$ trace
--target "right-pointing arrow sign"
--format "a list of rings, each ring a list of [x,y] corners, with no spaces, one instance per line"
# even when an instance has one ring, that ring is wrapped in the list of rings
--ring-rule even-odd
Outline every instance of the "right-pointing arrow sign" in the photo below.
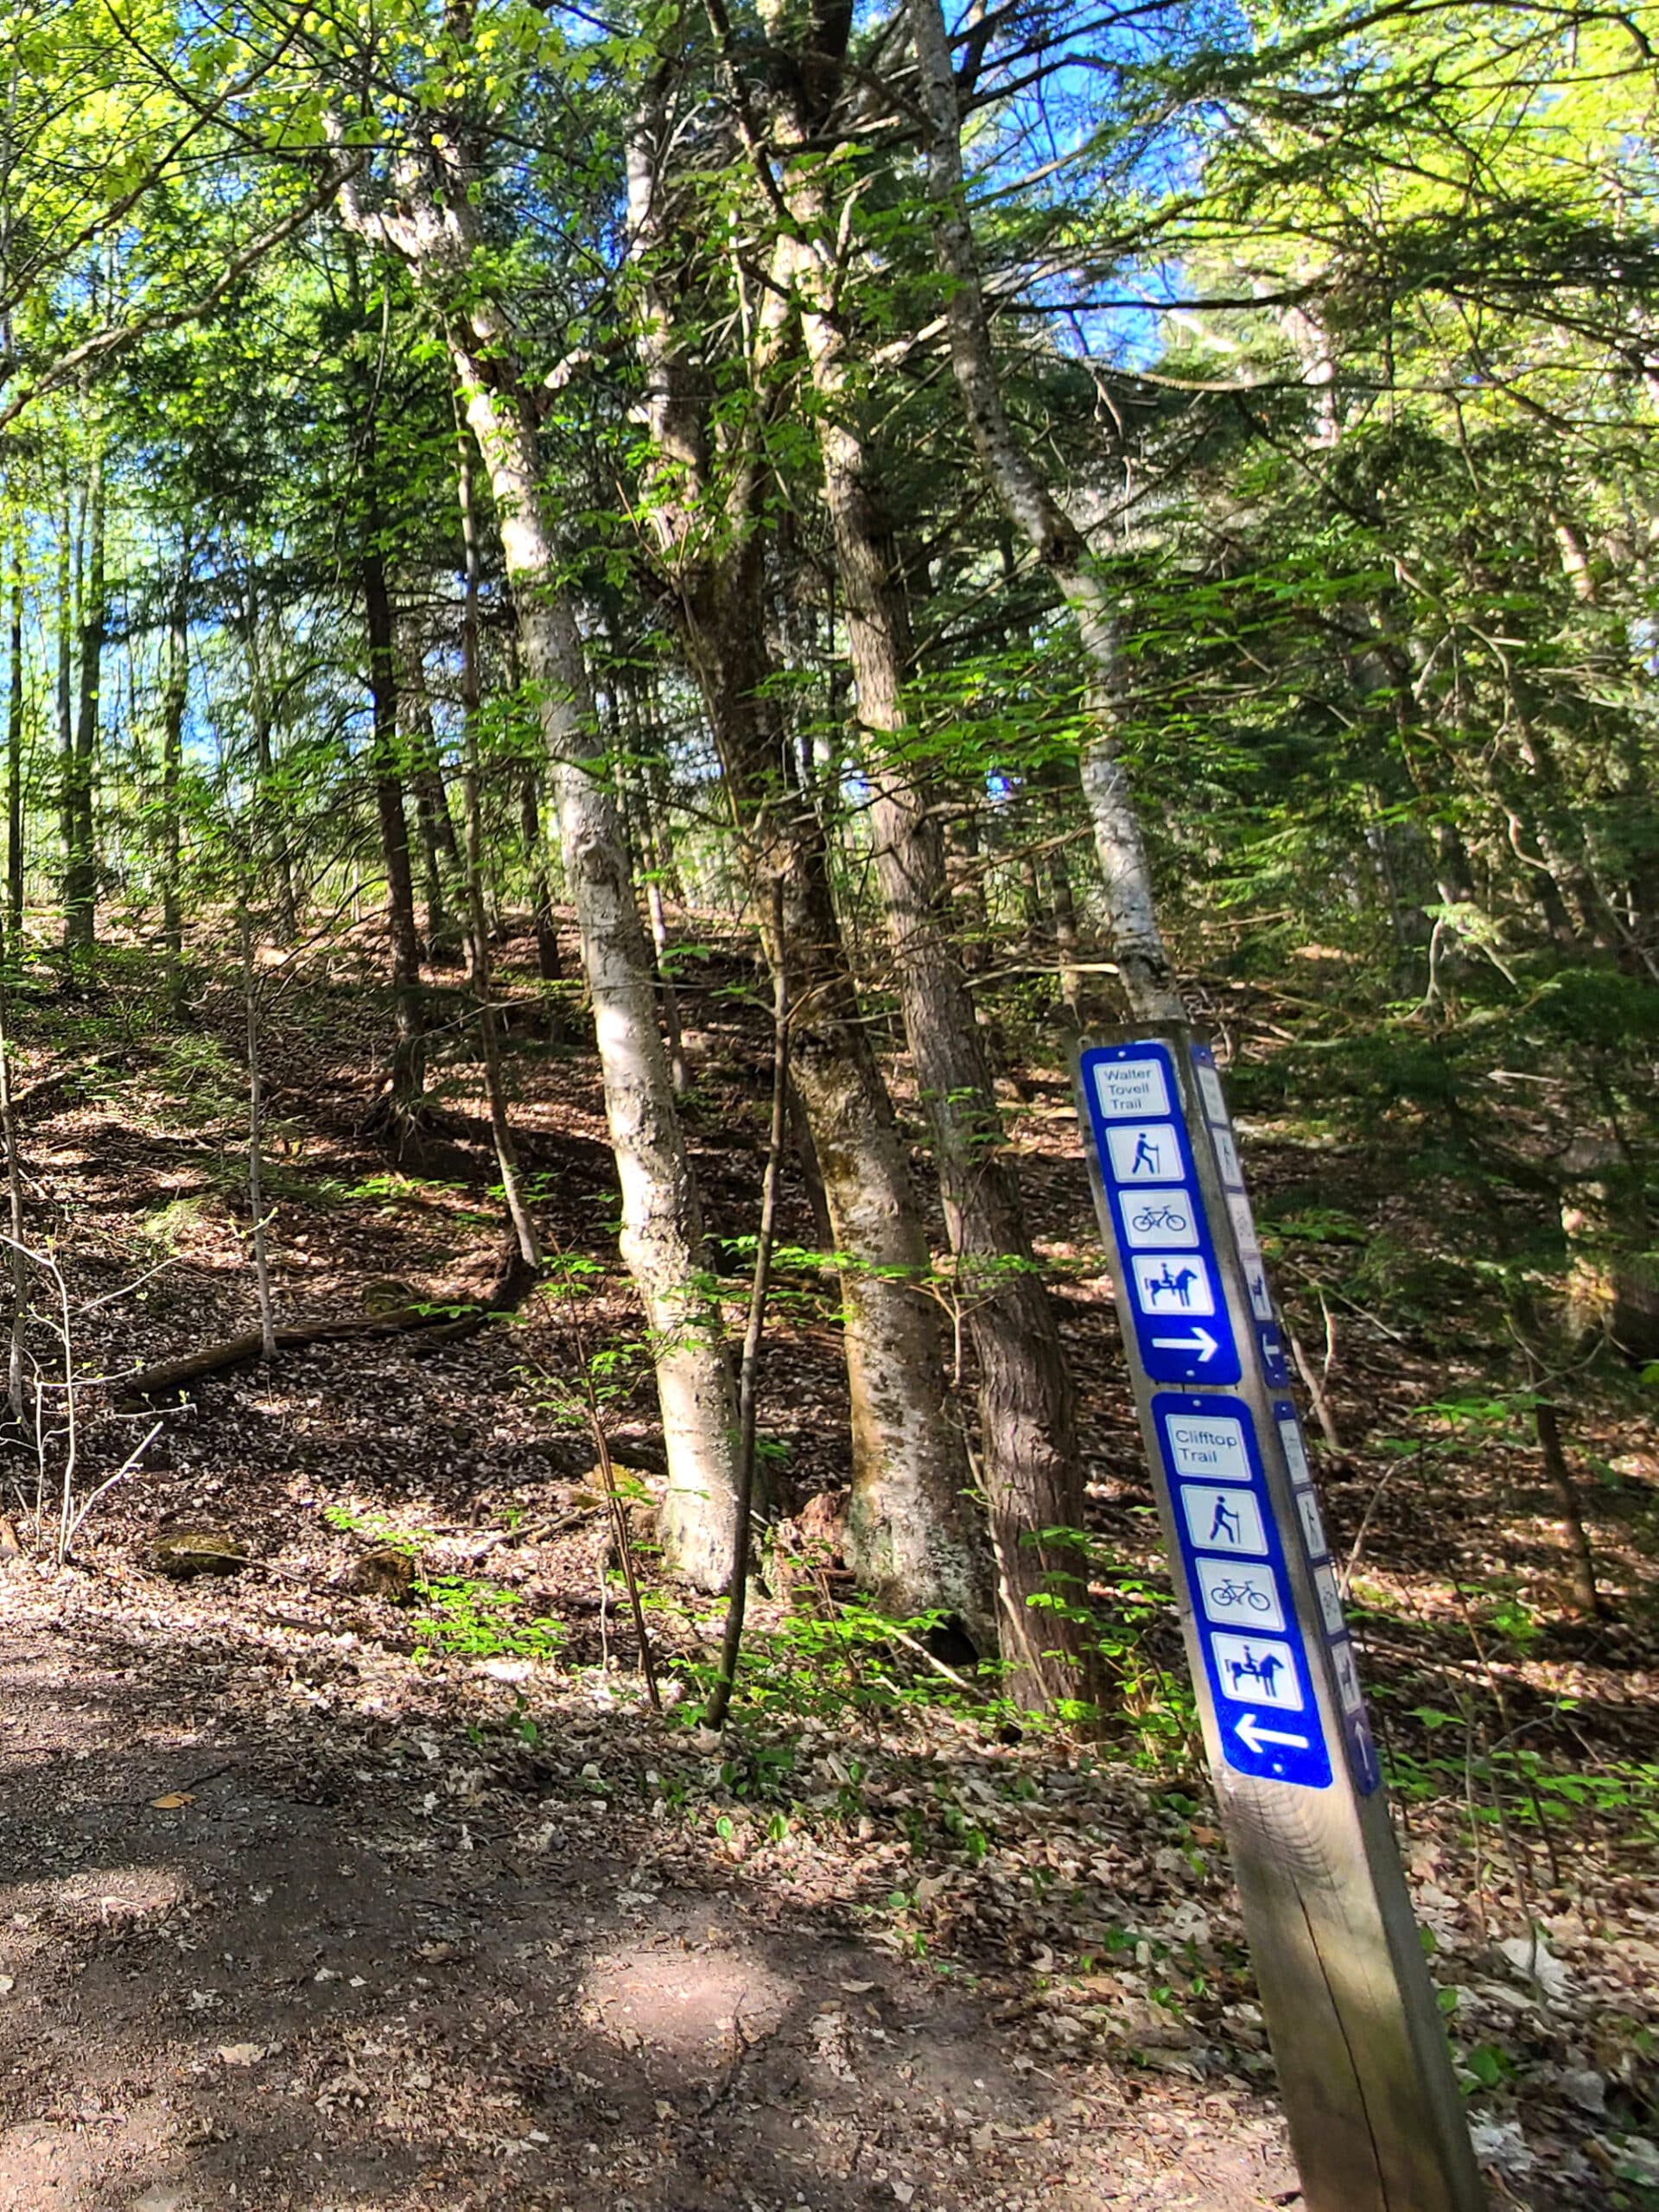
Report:
[[[1247,1713],[1236,1725],[1236,1732],[1250,1750],[1260,1754],[1268,1744],[1303,1750],[1310,1748],[1308,1737],[1274,1730],[1264,1726],[1254,1713]]]
[[[1218,1341],[1208,1330],[1196,1325],[1191,1334],[1181,1337],[1153,1337],[1151,1344],[1157,1348],[1193,1352],[1200,1363],[1209,1362],[1219,1349]]]

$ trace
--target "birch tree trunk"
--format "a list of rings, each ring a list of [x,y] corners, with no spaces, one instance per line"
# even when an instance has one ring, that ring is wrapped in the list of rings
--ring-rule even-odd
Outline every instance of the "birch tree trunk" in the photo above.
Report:
[[[939,0],[906,0],[925,125],[927,177],[937,257],[947,287],[945,309],[953,371],[976,448],[994,494],[1058,587],[1077,623],[1090,669],[1086,702],[1091,729],[1079,756],[1079,779],[1094,833],[1115,953],[1130,1009],[1142,1020],[1183,1020],[1186,1014],[1157,919],[1150,871],[1127,767],[1116,738],[1120,662],[1115,613],[1078,531],[1061,508],[1007,413],[994,353],[962,168],[959,105],[949,35]]]
[[[660,995],[661,1013],[673,1088],[677,1097],[690,1089],[678,995],[673,975],[653,822],[641,766],[645,740],[637,687],[631,675],[623,672],[620,664],[609,678],[617,799],[631,861],[645,890],[647,914]]]
[[[622,1200],[622,1254],[642,1297],[655,1365],[669,1473],[659,1528],[670,1562],[706,1591],[725,1588],[733,1555],[737,1490],[736,1408],[718,1300],[711,1293],[696,1184],[686,1151],[658,1022],[651,956],[635,901],[615,800],[601,767],[580,626],[560,575],[560,548],[539,467],[533,404],[512,353],[511,329],[477,283],[477,223],[458,129],[399,165],[400,214],[368,211],[350,180],[341,188],[346,221],[404,257],[419,294],[443,322],[466,416],[485,461],[513,594],[523,659],[537,701],[558,812],[566,879],[575,903]]]
[[[701,1589],[724,1588],[732,1560],[737,1489],[735,1404],[718,1305],[710,1289],[698,1193],[675,1106],[671,1074],[658,1026],[652,958],[633,895],[624,834],[607,779],[592,766],[594,741],[579,628],[568,600],[551,586],[556,551],[537,511],[534,451],[527,425],[474,384],[467,407],[488,466],[516,594],[525,661],[538,693],[553,772],[566,878],[574,896],[601,1053],[608,1126],[623,1195],[622,1254],[639,1289],[651,1332],[670,1474],[660,1525],[669,1559]]]
[[[478,736],[480,691],[478,613],[480,568],[475,514],[470,437],[464,425],[459,423],[457,487],[464,555],[464,588],[461,642],[462,789],[469,979],[476,1003],[489,1118],[505,1200],[521,1256],[531,1268],[540,1268],[542,1252],[512,1130],[501,1061],[499,1028],[493,1001],[489,937],[484,893],[484,861]]]
[[[607,780],[594,766],[594,735],[579,629],[569,600],[554,586],[556,551],[541,515],[533,435],[519,412],[475,379],[467,397],[467,415],[486,457],[515,593],[524,659],[538,695],[552,768],[566,879],[574,896],[601,1055],[609,1130],[623,1194],[622,1254],[640,1291],[652,1339],[670,1472],[660,1527],[670,1560],[700,1588],[722,1589],[729,1574],[736,1507],[735,1405],[718,1306],[710,1290],[698,1194],[674,1103],[671,1075],[658,1022],[652,963],[633,894],[623,830]],[[477,380],[480,364],[467,361],[467,372]]]

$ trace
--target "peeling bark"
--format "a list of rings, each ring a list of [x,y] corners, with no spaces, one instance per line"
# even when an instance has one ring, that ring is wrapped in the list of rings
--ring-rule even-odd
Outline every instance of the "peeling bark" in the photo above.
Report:
[[[561,550],[540,468],[533,403],[514,356],[508,323],[479,286],[477,219],[458,121],[399,164],[400,213],[370,211],[350,180],[340,189],[346,222],[404,257],[419,294],[444,326],[465,415],[485,461],[514,599],[523,661],[536,693],[559,817],[566,877],[576,906],[622,1202],[621,1249],[645,1309],[670,1472],[659,1525],[670,1561],[704,1590],[724,1588],[732,1560],[736,1497],[736,1407],[718,1302],[710,1287],[698,1196],[677,1116],[657,1018],[651,957],[636,904],[614,797],[601,769],[579,622],[562,575]]]

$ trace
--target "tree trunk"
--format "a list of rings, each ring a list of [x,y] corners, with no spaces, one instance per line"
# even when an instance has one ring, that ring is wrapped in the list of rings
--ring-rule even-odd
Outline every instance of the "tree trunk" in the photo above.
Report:
[[[1642,1361],[1659,1360],[1659,1269],[1651,1249],[1651,1217],[1640,1166],[1611,1138],[1586,1133],[1573,1140],[1561,1165],[1568,1183],[1561,1201],[1560,1217],[1569,1256],[1566,1302],[1569,1325],[1580,1340],[1604,1334],[1628,1358]]]
[[[404,254],[417,289],[443,319],[461,401],[489,475],[526,670],[536,695],[556,797],[567,881],[575,898],[622,1200],[622,1252],[641,1295],[654,1358],[669,1474],[659,1525],[667,1558],[702,1589],[724,1588],[734,1554],[738,1472],[735,1399],[718,1301],[710,1290],[698,1196],[658,1025],[650,956],[633,893],[615,800],[595,760],[598,747],[580,626],[561,578],[560,549],[540,471],[534,399],[513,357],[507,325],[479,283],[478,226],[459,118],[442,134],[426,132],[424,149],[398,165],[403,216],[368,213],[348,180],[340,189],[346,221]]]
[[[759,537],[683,595],[689,645],[736,811],[751,884],[780,883],[783,942],[773,944],[774,925],[763,929],[769,961],[785,965],[792,1002],[791,1071],[809,1124],[841,1275],[852,1429],[853,1478],[846,1537],[848,1563],[887,1611],[906,1615],[938,1611],[954,1618],[988,1655],[998,1642],[982,1535],[969,1499],[969,1470],[959,1428],[949,1415],[941,1315],[926,1292],[931,1258],[884,1081],[860,1008],[830,893],[827,855],[820,820],[780,777],[788,741],[768,695],[759,594],[762,575]]]
[[[461,937],[450,913],[445,870],[461,874],[464,868],[439,756],[420,643],[410,624],[399,624],[400,667],[399,709],[404,729],[405,754],[410,766],[422,857],[428,956],[435,964],[453,962],[461,949]],[[476,634],[473,681],[476,682]]]
[[[9,992],[5,981],[0,978],[0,1141],[4,1147],[9,1231],[9,1271],[14,1303],[8,1353],[7,1405],[14,1421],[22,1422],[24,1414],[24,1378],[29,1311],[29,1267],[24,1250],[24,1220],[22,1173],[13,1091]]]
[[[822,1254],[832,1254],[837,1249],[835,1230],[810,1116],[798,1083],[791,1071],[789,1084],[789,1116],[791,1147],[802,1177],[813,1223],[814,1249]]]
[[[980,1446],[999,1576],[1003,1650],[1015,1697],[1053,1708],[1091,1698],[1095,1672],[1087,1628],[1063,1603],[1078,1585],[1077,1551],[1040,1532],[1081,1529],[1084,1507],[1071,1393],[1054,1317],[1026,1233],[1015,1172],[1004,1154],[992,1070],[951,932],[950,894],[938,817],[906,762],[909,734],[903,689],[909,653],[907,622],[891,537],[879,505],[873,461],[858,431],[845,337],[835,312],[826,240],[835,234],[816,168],[793,170],[785,188],[804,238],[786,240],[784,257],[799,306],[804,340],[818,403],[816,419],[869,776],[876,874],[895,957],[897,989],[932,1143],[957,1277],[953,1289],[977,1367]]]
[[[275,1359],[278,1347],[270,1280],[263,1190],[264,1160],[263,1152],[264,1122],[259,1025],[259,1001],[251,920],[244,891],[238,892],[237,914],[242,971],[249,1094],[248,1154],[247,1177],[251,1219],[251,1253],[260,1323],[261,1357],[268,1363]]]
[[[423,893],[426,922],[425,937],[428,956],[435,965],[453,961],[456,948],[455,932],[449,913],[443,877],[438,819],[438,806],[434,798],[431,771],[417,766],[413,776],[417,827],[422,858]],[[448,816],[447,793],[442,801],[442,811]]]
[[[718,1306],[707,1287],[707,1255],[696,1188],[675,1108],[672,1080],[658,1022],[652,964],[634,899],[621,823],[607,781],[593,766],[595,741],[579,629],[569,603],[550,586],[556,549],[542,521],[531,432],[481,385],[470,362],[468,413],[488,463],[510,564],[520,586],[517,597],[526,662],[539,696],[557,798],[566,878],[574,894],[601,1057],[609,1128],[623,1191],[622,1252],[639,1289],[652,1336],[670,1474],[660,1526],[670,1560],[702,1589],[724,1588],[732,1556],[736,1496],[735,1408]]]
[[[89,950],[94,943],[97,887],[94,791],[100,707],[102,658],[108,622],[105,568],[105,515],[102,450],[95,446],[91,462],[86,506],[86,553],[79,626],[79,665],[73,747],[67,765],[65,802],[66,849],[63,887],[66,946],[77,955]]]
[[[1562,770],[1549,735],[1534,718],[1527,685],[1512,671],[1509,680],[1510,714],[1529,788],[1535,797],[1539,849],[1553,876],[1570,902],[1583,937],[1599,949],[1643,968],[1651,980],[1659,981],[1659,961],[1635,936],[1608,892],[1598,868],[1593,844],[1569,779]]]
[[[543,838],[537,772],[533,764],[524,763],[518,773],[518,790],[521,831],[526,855],[539,979],[545,982],[562,981],[563,974],[556,917]],[[559,1024],[554,1016],[549,1024],[556,1039]]]
[[[499,1027],[493,1002],[489,937],[483,891],[484,860],[478,736],[480,697],[478,610],[480,571],[474,506],[471,439],[464,425],[458,421],[457,490],[464,551],[464,590],[461,642],[462,780],[466,894],[467,909],[469,979],[476,1003],[490,1123],[506,1205],[521,1256],[530,1268],[540,1268],[542,1253],[512,1131],[501,1062]]]
[[[1080,933],[1065,834],[1065,816],[1057,796],[1051,794],[1045,817],[1051,835],[1045,857],[1053,942],[1058,962],[1058,993],[1066,1018],[1074,1028],[1081,1023],[1083,1002]]]
[[[399,1148],[412,1128],[426,1077],[420,938],[416,926],[410,850],[398,741],[398,692],[394,613],[385,560],[385,518],[382,510],[378,415],[381,390],[372,364],[355,353],[351,361],[356,402],[359,505],[350,519],[358,542],[357,579],[364,605],[372,715],[369,764],[385,873],[395,1035],[388,1094],[378,1108]],[[348,292],[355,323],[362,327],[366,314],[354,226],[348,226],[346,242]]]
[[[780,959],[773,967],[773,1060],[767,1149],[747,1318],[740,1367],[740,1482],[738,1525],[718,1675],[704,1717],[704,1726],[717,1731],[723,1726],[736,1676],[745,1614],[757,1457],[760,1363],[767,1303],[787,1113],[789,1029],[788,976]],[[772,940],[782,946],[781,887],[772,884]]]
[[[276,922],[282,942],[291,944],[297,935],[298,921],[293,867],[285,809],[274,791],[273,714],[260,630],[261,611],[256,582],[251,567],[245,586],[241,623],[245,658],[248,671],[256,769],[259,784],[263,838],[275,883]],[[181,617],[188,579],[188,550],[179,585]]]
[[[994,353],[962,171],[959,105],[949,36],[939,0],[906,0],[926,126],[927,179],[938,261],[947,288],[946,313],[954,372],[974,443],[995,495],[1056,584],[1076,619],[1090,668],[1086,701],[1092,731],[1080,754],[1079,776],[1094,834],[1121,979],[1133,1014],[1148,1020],[1183,1020],[1186,1018],[1157,918],[1144,841],[1117,735],[1120,662],[1113,611],[1080,534],[1062,511],[1007,416]]]
[[[161,870],[167,995],[169,1012],[176,1019],[183,1009],[184,980],[181,888],[181,818],[182,730],[188,699],[188,633],[187,607],[188,555],[182,556],[169,611],[168,674],[163,700],[162,747]]]
[[[690,1086],[678,995],[673,976],[653,820],[641,764],[644,741],[637,690],[631,680],[613,676],[610,687],[614,717],[615,760],[619,803],[632,858],[645,890],[648,918],[661,1000],[662,1017],[675,1095],[683,1096]]]
[[[1028,842],[1018,852],[1022,943],[1025,951],[1035,960],[1052,950],[1052,918],[1039,876],[1037,857]]]
[[[983,1537],[969,1498],[969,1462],[944,1391],[942,1317],[926,1293],[931,1256],[887,1093],[860,1007],[833,900],[824,827],[794,772],[790,731],[778,702],[766,616],[765,543],[759,519],[766,480],[754,423],[746,426],[747,445],[729,455],[721,531],[698,526],[714,508],[705,423],[674,341],[673,302],[658,289],[655,257],[670,179],[663,173],[665,112],[649,105],[629,143],[629,194],[633,254],[646,279],[636,342],[646,375],[658,493],[649,511],[660,557],[671,573],[687,654],[705,702],[769,963],[790,979],[790,1072],[830,1248],[838,1257],[851,1416],[853,1478],[846,1540],[849,1565],[888,1612],[952,1615],[986,1652],[995,1647],[995,1624]],[[782,320],[783,296],[774,294],[758,340],[761,369]]]
[[[661,995],[664,1035],[670,1058],[671,1077],[677,1097],[684,1095],[690,1086],[677,990],[674,981],[661,884],[654,868],[648,866],[645,873],[649,925]]]
[[[1560,1504],[1569,1550],[1569,1585],[1573,1608],[1586,1618],[1605,1615],[1608,1609],[1599,1588],[1594,1556],[1578,1488],[1567,1459],[1560,1431],[1559,1412],[1554,1402],[1540,1399],[1534,1409],[1535,1428],[1545,1470]]]
[[[378,549],[379,518],[372,512],[364,519],[365,544],[359,565],[367,633],[372,719],[370,761],[386,875],[396,1033],[389,1102],[391,1124],[400,1134],[407,1129],[424,1087],[425,1047],[422,1004],[421,948],[416,918],[411,861],[397,741],[397,700],[393,619],[384,563]]]
[[[58,523],[57,617],[55,633],[55,704],[59,760],[58,806],[61,851],[66,869],[73,835],[71,815],[73,754],[73,644],[74,593],[72,585],[72,559],[78,563],[79,543],[72,499],[66,485]]]
[[[7,873],[5,942],[14,967],[22,960],[25,880],[23,748],[25,714],[23,541],[21,524],[10,542],[9,588],[9,680],[6,750],[7,776]]]
[[[643,795],[649,825],[653,865],[664,898],[683,908],[686,903],[686,893],[678,862],[671,821],[668,775],[665,765],[658,753],[649,753],[643,765]]]

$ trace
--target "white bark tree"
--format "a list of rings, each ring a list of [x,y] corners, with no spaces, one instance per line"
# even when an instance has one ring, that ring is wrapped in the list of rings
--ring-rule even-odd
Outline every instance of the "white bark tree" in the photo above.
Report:
[[[514,597],[523,661],[537,699],[556,797],[566,877],[576,910],[622,1202],[622,1252],[645,1307],[662,1414],[669,1478],[660,1528],[668,1559],[700,1589],[723,1589],[730,1569],[736,1501],[736,1407],[718,1302],[710,1287],[696,1184],[685,1147],[658,1019],[652,957],[639,916],[613,785],[601,762],[578,613],[563,579],[565,557],[538,452],[535,403],[517,359],[509,319],[480,282],[479,215],[473,195],[481,170],[465,156],[461,127],[448,120],[397,162],[396,207],[372,207],[356,177],[343,186],[340,202],[347,225],[404,258],[418,296],[444,331],[467,419],[484,461]],[[451,35],[467,29],[452,10]]]

